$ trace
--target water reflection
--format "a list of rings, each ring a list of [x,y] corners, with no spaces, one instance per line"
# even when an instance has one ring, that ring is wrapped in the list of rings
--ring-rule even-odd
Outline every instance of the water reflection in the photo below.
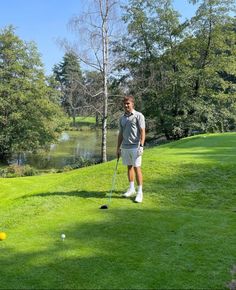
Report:
[[[60,137],[59,140],[59,141],[63,142],[61,141],[68,141],[70,138],[69,132],[63,132]],[[54,145],[56,144],[52,144],[52,146]]]
[[[20,164],[28,164],[36,168],[41,169],[47,169],[54,168],[58,169],[71,164],[75,163],[78,158],[82,157],[86,159],[97,161],[101,159],[101,130],[94,131],[71,131],[63,132],[59,139],[59,142],[50,146],[49,152],[45,152],[43,151],[36,154],[28,153],[21,154],[20,159]],[[107,136],[107,156],[108,160],[115,159],[117,136],[117,130],[109,130]]]

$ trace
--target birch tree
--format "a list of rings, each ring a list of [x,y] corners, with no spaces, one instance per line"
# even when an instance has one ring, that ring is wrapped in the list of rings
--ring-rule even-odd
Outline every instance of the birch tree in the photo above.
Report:
[[[111,43],[113,36],[118,37],[115,33],[115,24],[117,20],[115,11],[118,7],[118,2],[115,0],[88,0],[86,10],[81,15],[73,17],[69,22],[69,26],[76,35],[76,41],[72,44],[67,41],[64,41],[64,46],[69,50],[73,49],[76,52],[81,64],[85,69],[98,71],[102,76],[102,81],[100,89],[95,93],[90,91],[88,87],[86,89],[91,98],[102,98],[102,111],[98,108],[94,108],[96,112],[100,114],[102,121],[102,133],[101,158],[102,162],[107,162],[107,124],[109,100],[108,81],[113,63],[111,60],[109,53],[111,50]]]

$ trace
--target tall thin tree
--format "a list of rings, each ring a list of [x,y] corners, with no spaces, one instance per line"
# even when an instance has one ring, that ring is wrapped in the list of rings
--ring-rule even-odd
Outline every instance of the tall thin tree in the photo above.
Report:
[[[90,0],[88,3],[87,11],[78,16],[73,17],[70,21],[69,25],[72,30],[77,33],[77,40],[72,44],[64,39],[63,44],[65,48],[70,50],[72,49],[76,52],[81,63],[88,70],[97,70],[102,76],[103,79],[100,90],[94,94],[94,98],[95,98],[102,93],[102,112],[100,112],[102,119],[102,133],[101,158],[102,162],[107,162],[107,129],[108,107],[109,92],[108,89],[108,80],[113,64],[109,55],[110,48],[114,30],[114,24],[117,20],[115,11],[118,7],[118,2],[115,0]]]

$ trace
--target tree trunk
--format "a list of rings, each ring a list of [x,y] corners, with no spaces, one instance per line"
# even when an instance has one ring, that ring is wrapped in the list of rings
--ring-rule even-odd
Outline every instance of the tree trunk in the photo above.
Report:
[[[102,162],[106,162],[107,160],[107,150],[106,146],[107,142],[107,121],[108,101],[108,83],[107,79],[108,69],[108,32],[107,28],[108,14],[108,0],[106,0],[105,14],[102,13],[102,8],[101,10],[103,22],[102,27],[102,32],[103,52],[103,93],[104,97],[103,104],[103,108],[102,129],[102,149],[101,147]]]
[[[1,163],[5,165],[6,164],[8,164],[8,160],[10,156],[8,156],[10,155],[3,152],[0,152],[0,159]]]
[[[73,122],[72,120],[72,126],[75,127],[76,127],[76,110],[74,109],[72,109],[72,118]]]
[[[99,115],[97,111],[95,116],[96,120],[96,127],[100,126],[99,125]]]

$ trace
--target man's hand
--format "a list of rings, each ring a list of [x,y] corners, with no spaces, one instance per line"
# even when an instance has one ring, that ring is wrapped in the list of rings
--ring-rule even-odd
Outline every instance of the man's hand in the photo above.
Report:
[[[140,146],[139,146],[137,150],[137,153],[138,157],[143,155],[143,152],[144,148]]]

